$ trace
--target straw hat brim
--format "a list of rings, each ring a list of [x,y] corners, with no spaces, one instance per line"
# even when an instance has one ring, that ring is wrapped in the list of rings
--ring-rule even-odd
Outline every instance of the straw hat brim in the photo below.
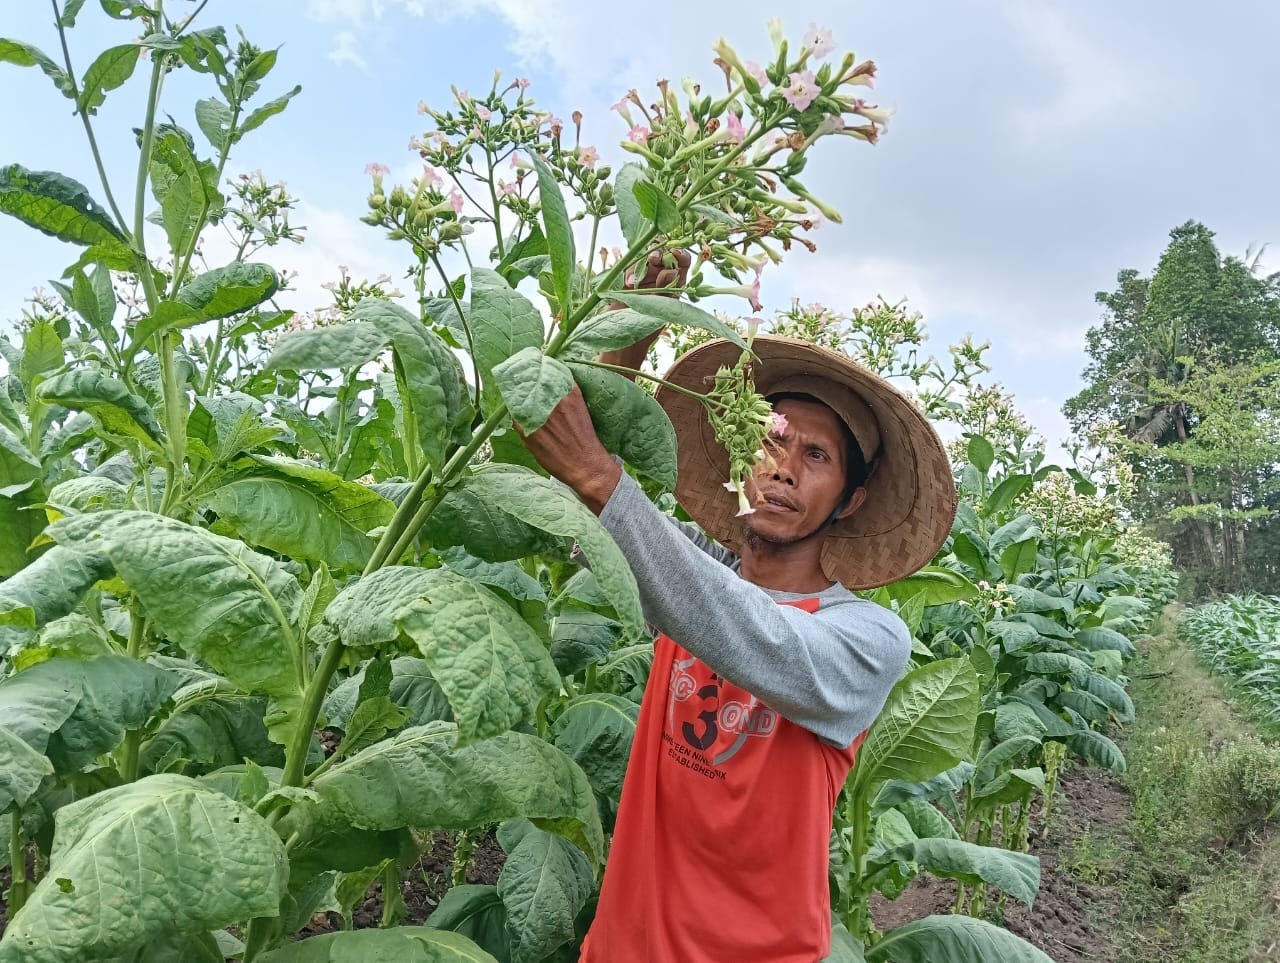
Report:
[[[759,360],[752,363],[756,389],[765,396],[782,389],[794,392],[801,383],[807,392],[830,406],[851,428],[861,444],[866,445],[868,411],[873,418],[880,440],[863,505],[852,515],[836,522],[827,532],[822,558],[825,575],[851,589],[871,589],[902,579],[928,564],[948,537],[956,511],[956,489],[947,453],[935,430],[912,402],[880,376],[838,353],[795,339],[760,336],[751,345]],[[717,439],[700,400],[659,384],[656,396],[675,427],[678,446],[677,501],[712,538],[738,552],[743,538],[743,519],[736,517],[737,497],[723,487],[729,476],[729,457]],[[709,389],[719,368],[735,364],[742,350],[726,339],[704,343],[679,358],[664,379],[700,393]]]

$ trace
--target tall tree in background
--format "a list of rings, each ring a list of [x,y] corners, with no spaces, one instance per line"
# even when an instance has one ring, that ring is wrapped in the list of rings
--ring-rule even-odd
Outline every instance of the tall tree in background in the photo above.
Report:
[[[1128,455],[1141,481],[1134,509],[1136,517],[1153,522],[1173,544],[1179,564],[1202,575],[1207,588],[1236,588],[1251,584],[1246,540],[1269,536],[1277,449],[1273,448],[1275,363],[1280,357],[1280,275],[1259,276],[1256,256],[1249,262],[1220,254],[1209,229],[1193,221],[1172,230],[1169,244],[1149,279],[1130,268],[1118,272],[1116,289],[1095,295],[1104,310],[1102,323],[1088,332],[1087,349],[1091,361],[1083,374],[1086,387],[1063,407],[1078,432],[1102,418],[1120,423],[1131,443]]]

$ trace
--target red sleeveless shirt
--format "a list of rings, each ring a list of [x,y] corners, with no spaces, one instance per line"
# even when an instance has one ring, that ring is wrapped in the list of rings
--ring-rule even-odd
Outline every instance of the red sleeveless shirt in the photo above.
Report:
[[[728,682],[663,634],[656,640],[654,663],[643,698],[597,912],[580,957],[584,963],[816,963],[830,950],[828,867],[832,812],[866,731],[847,748],[836,748],[778,715],[746,691]],[[811,613],[819,608],[818,598],[789,603]]]

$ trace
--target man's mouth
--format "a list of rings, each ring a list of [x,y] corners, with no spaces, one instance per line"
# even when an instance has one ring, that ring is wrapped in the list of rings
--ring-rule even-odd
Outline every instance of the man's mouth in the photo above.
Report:
[[[772,508],[779,511],[798,511],[797,506],[788,499],[780,496],[765,494],[765,507]]]

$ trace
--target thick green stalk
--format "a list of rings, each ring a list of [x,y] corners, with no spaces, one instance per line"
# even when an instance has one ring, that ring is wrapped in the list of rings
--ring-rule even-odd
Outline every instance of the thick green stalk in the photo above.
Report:
[[[328,645],[305,693],[299,720],[292,742],[286,751],[286,764],[282,779],[282,786],[302,786],[305,773],[305,765],[316,723],[328,688],[328,684],[342,657],[345,648],[340,639],[334,638]]]
[[[125,783],[137,781],[139,770],[139,760],[142,732],[140,728],[126,730],[118,773]],[[127,654],[131,659],[139,659],[145,632],[145,618],[135,609],[131,614],[130,631]]]
[[[421,500],[433,477],[432,469],[428,465],[417,478],[413,486],[401,502],[374,550],[362,574],[367,575],[382,567],[390,555],[392,546],[396,544],[414,516],[414,512],[420,504]]]
[[[9,844],[9,854],[11,874],[11,885],[7,907],[7,913],[10,920],[24,906],[28,896],[27,890],[25,840],[21,807],[16,807],[11,814],[11,828]]]
[[[506,405],[500,403],[476,432],[467,446],[456,451],[441,471],[442,479],[434,494],[418,508],[388,552],[384,560],[390,560],[393,564],[406,552],[429,517],[446,495],[448,482],[456,476],[466,465],[492,433],[509,416]]]
[[[870,893],[865,884],[865,860],[869,839],[869,801],[860,793],[852,793],[847,802],[846,817],[852,828],[852,843],[851,852],[853,868],[851,881],[852,901],[846,920],[846,926],[855,938],[866,943],[870,939],[869,899]]]

